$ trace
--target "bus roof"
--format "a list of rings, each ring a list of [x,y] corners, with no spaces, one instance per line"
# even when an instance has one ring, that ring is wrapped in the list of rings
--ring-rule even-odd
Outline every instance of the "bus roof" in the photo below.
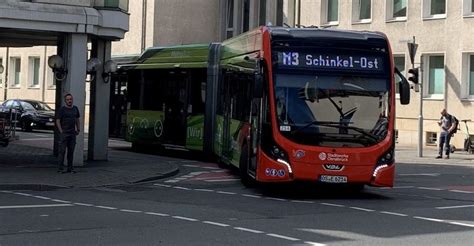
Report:
[[[274,27],[267,27],[271,35],[272,41],[285,40],[291,39],[294,40],[305,40],[311,42],[323,43],[329,45],[333,42],[343,43],[344,42],[355,42],[372,46],[379,46],[386,47],[387,41],[386,35],[380,32],[358,31],[351,30],[331,29],[309,28],[296,28]]]
[[[129,63],[120,64],[120,68],[128,70],[131,69],[145,69],[168,68],[207,68],[209,44],[190,44],[188,45],[181,45],[161,47],[154,47],[146,49],[136,60]]]

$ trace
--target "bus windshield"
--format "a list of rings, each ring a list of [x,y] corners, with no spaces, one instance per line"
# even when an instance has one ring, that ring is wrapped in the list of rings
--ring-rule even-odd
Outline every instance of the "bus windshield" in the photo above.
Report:
[[[276,73],[275,78],[275,98],[278,126],[282,135],[295,142],[303,144],[332,147],[360,147],[373,145],[384,139],[387,135],[389,111],[389,94],[390,82],[388,78],[359,75],[322,75],[287,73]]]

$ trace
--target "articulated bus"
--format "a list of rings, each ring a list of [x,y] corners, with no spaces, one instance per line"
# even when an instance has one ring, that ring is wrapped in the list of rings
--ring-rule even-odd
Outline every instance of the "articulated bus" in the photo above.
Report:
[[[243,184],[250,185],[259,182],[284,182],[300,180],[328,183],[345,183],[360,187],[365,185],[390,187],[394,184],[395,110],[395,71],[391,50],[387,37],[381,33],[306,28],[302,29],[263,26],[220,43],[175,46],[149,49],[134,63],[120,66],[128,73],[129,107],[127,122],[127,138],[133,145],[154,144],[174,148],[203,151],[218,157],[220,162],[238,167]],[[402,80],[399,84],[400,102],[405,105],[409,103],[409,86],[407,80],[400,74]]]

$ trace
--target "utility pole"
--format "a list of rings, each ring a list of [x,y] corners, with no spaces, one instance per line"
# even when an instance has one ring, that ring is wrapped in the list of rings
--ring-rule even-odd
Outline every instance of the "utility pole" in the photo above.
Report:
[[[4,100],[5,102],[8,98],[7,95],[9,83],[8,81],[9,73],[9,47],[6,47],[6,51],[5,68],[5,74],[4,91]]]
[[[408,43],[408,49],[412,66],[413,67],[409,71],[413,76],[409,80],[415,83],[413,88],[415,92],[419,92],[419,105],[418,126],[418,157],[423,157],[423,84],[422,77],[423,79],[422,72],[422,62],[420,62],[420,68],[415,68],[415,57],[418,45],[415,40],[415,36],[413,36],[413,41]],[[422,60],[420,56],[420,61]]]

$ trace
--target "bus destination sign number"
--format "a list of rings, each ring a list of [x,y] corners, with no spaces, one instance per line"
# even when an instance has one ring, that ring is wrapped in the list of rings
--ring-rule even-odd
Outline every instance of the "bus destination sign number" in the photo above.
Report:
[[[278,63],[281,68],[299,68],[314,69],[360,71],[374,71],[378,72],[383,71],[383,63],[381,57],[357,55],[341,55],[333,54],[315,53],[293,52],[278,52]]]

